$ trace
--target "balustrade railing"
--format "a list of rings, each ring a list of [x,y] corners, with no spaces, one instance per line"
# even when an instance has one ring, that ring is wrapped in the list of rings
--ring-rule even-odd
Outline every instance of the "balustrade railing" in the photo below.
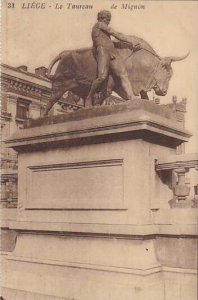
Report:
[[[10,169],[17,170],[18,166],[18,161],[16,156],[7,156],[9,157],[3,156],[1,159],[1,169]]]
[[[5,207],[7,208],[12,207],[16,207],[17,206],[18,190],[18,186],[17,177],[9,179],[4,176],[1,179],[1,207]]]
[[[18,163],[17,156],[15,155],[2,155],[1,158],[1,207],[8,208],[17,206],[18,191],[17,182],[17,175]]]
[[[168,157],[163,158],[163,157],[156,160],[156,164],[155,166],[156,172],[161,173],[161,177],[167,171],[171,171],[172,180],[172,184],[173,198],[170,202],[171,207],[198,207],[198,184],[194,185],[194,196],[190,195],[191,188],[189,178],[186,178],[186,174],[192,169],[198,170],[198,154],[196,153],[194,154],[190,154],[176,155]],[[198,177],[196,173],[196,180],[198,183]]]

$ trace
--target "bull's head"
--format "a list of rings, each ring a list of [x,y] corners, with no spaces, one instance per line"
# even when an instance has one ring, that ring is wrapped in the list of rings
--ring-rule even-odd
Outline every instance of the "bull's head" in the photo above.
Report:
[[[172,57],[174,56],[162,58],[159,64],[155,74],[155,81],[154,86],[153,88],[156,94],[160,96],[165,96],[167,93],[168,88],[170,79],[172,77],[173,71],[171,65],[172,62],[180,61],[185,59],[189,54],[188,52],[186,55],[179,57]]]

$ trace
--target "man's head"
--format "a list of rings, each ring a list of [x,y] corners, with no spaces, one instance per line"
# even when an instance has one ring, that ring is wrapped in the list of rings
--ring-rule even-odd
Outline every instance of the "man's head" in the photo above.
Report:
[[[97,16],[98,21],[100,21],[106,23],[108,25],[110,23],[111,19],[111,14],[110,12],[106,10],[103,10],[99,12]]]

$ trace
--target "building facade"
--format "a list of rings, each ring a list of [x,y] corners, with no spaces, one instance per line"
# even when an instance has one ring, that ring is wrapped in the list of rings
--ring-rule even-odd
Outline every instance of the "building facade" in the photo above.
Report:
[[[1,173],[2,171],[1,180],[1,206],[5,208],[15,208],[17,204],[17,155],[13,150],[6,147],[4,141],[18,129],[23,128],[24,121],[29,118],[36,118],[40,116],[43,109],[45,108],[46,104],[50,97],[51,91],[51,84],[44,76],[46,71],[45,67],[36,68],[34,74],[28,72],[27,66],[21,66],[16,68],[3,64],[2,66],[1,111],[1,138],[2,142],[1,149]]]
[[[1,142],[2,140],[1,150],[1,207],[6,208],[15,208],[17,205],[17,155],[13,150],[6,147],[4,141],[12,135],[17,130],[23,128],[24,121],[30,118],[34,119],[40,117],[51,95],[51,84],[45,75],[47,70],[44,66],[36,68],[34,73],[28,72],[27,66],[20,66],[17,68],[3,64],[2,67],[1,105]],[[71,93],[66,93],[59,102],[59,105],[55,105],[53,109],[50,112],[51,115],[61,113],[68,110],[78,109],[82,104],[75,104],[76,99],[72,95]]]

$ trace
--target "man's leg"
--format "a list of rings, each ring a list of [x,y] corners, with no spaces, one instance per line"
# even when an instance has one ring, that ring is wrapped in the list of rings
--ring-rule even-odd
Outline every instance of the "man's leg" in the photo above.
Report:
[[[106,79],[108,75],[110,59],[110,56],[108,52],[103,49],[105,48],[101,47],[98,47],[97,52],[97,58],[98,70],[98,74],[96,80],[93,81],[90,91],[86,99],[86,106],[91,106],[93,103],[93,97],[95,93]]]
[[[130,99],[136,98],[132,90],[131,84],[129,80],[127,71],[123,62],[120,56],[118,55],[117,54],[115,59],[111,61],[110,66],[112,73],[118,77],[119,78],[120,78],[122,90],[123,90],[124,98],[127,100],[132,100]]]

